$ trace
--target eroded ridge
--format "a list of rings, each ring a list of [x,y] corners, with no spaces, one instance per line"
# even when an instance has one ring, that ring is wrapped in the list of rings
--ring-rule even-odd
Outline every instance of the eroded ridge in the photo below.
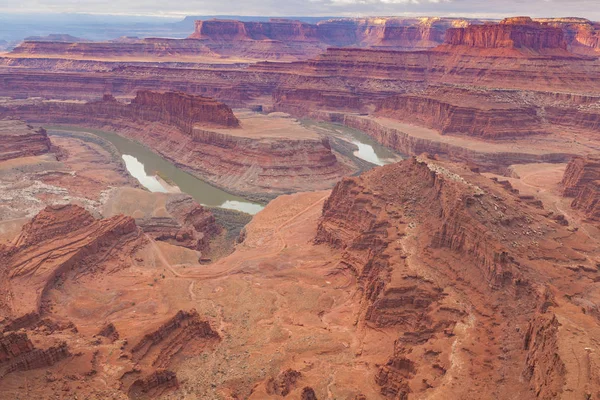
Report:
[[[382,365],[375,379],[384,397],[401,398],[452,391],[454,396],[498,397],[506,389],[527,397],[534,393],[541,398],[555,398],[577,386],[578,368],[588,368],[573,364],[573,359],[595,365],[584,345],[572,350],[562,323],[579,325],[590,340],[597,332],[597,319],[584,310],[571,314],[584,299],[566,299],[560,293],[573,293],[592,284],[573,264],[579,264],[594,277],[597,273],[593,239],[562,225],[537,205],[525,204],[514,189],[500,185],[462,167],[440,164],[434,161],[413,159],[371,171],[357,178],[348,178],[338,184],[325,204],[316,239],[316,243],[326,243],[342,252],[341,265],[356,274],[362,301],[358,324],[366,329],[384,329],[397,335],[394,350],[386,364]],[[595,378],[589,376],[578,392],[596,393]],[[463,385],[478,382],[477,395]]]

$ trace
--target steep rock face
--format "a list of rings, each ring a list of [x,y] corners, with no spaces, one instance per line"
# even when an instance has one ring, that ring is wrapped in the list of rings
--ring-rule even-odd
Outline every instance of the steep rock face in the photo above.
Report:
[[[0,379],[11,372],[26,371],[38,368],[49,367],[71,355],[65,342],[59,342],[54,345],[47,346],[46,348],[35,346],[32,342],[27,333],[23,332],[8,331],[3,333],[0,339]]]
[[[447,31],[445,43],[452,46],[462,46],[485,49],[496,49],[500,48],[515,49],[526,49],[538,52],[551,49],[559,49],[566,50],[567,47],[562,29],[535,22],[530,17],[519,17],[515,18],[508,18],[497,24],[475,25],[471,25],[465,28],[452,28]]]
[[[107,119],[112,118],[125,118],[132,121],[149,122],[156,122],[177,127],[188,135],[192,133],[195,125],[200,125],[212,127],[223,127],[234,128],[239,127],[239,121],[228,106],[213,99],[200,96],[191,95],[180,92],[165,92],[139,91],[134,99],[128,104],[116,101],[112,95],[105,95],[102,100],[87,103],[71,102],[47,102],[23,105],[11,108],[0,108],[0,112],[6,115],[18,115],[30,120],[38,112],[57,115],[48,117],[57,119],[62,116],[66,122]]]
[[[437,130],[443,134],[463,134],[488,138],[497,138],[544,133],[543,122],[534,106],[521,106],[493,99],[499,97],[499,91],[492,92],[458,89],[438,89],[434,88],[419,94],[398,95],[387,98],[380,103],[376,111],[378,115],[394,118],[404,121],[417,123]]]
[[[526,334],[524,342],[524,349],[528,351],[526,363],[526,367],[523,374],[525,378],[531,382],[538,398],[547,399],[557,398],[560,394],[565,381],[566,368],[559,355],[559,350],[557,341],[558,331],[560,324],[555,316],[539,315],[531,322]]]
[[[576,54],[589,55],[594,55],[600,52],[600,24],[588,20],[583,18],[549,18],[547,19],[537,19],[535,20],[563,30],[565,36],[565,40],[569,46],[569,50]]]
[[[95,220],[79,206],[67,205],[65,206],[49,206],[23,228],[23,232],[13,245],[0,254],[1,259],[8,285],[7,290],[13,300],[7,304],[9,319],[3,322],[6,330],[17,329],[35,322],[43,311],[43,299],[47,291],[54,286],[58,278],[74,269],[81,271],[86,270],[91,273],[97,268],[96,261],[106,255],[111,249],[124,246],[129,242],[136,240],[139,234],[138,230],[133,219],[121,215],[105,220]]]
[[[195,21],[195,31],[189,38],[202,39],[208,38],[216,40],[269,40],[284,41],[288,40],[303,41],[313,41],[317,39],[317,26],[298,21],[281,19],[274,19],[268,22],[245,22],[233,20],[219,20]]]
[[[575,157],[569,162],[562,181],[563,191],[563,195],[567,197],[574,197],[572,207],[580,210],[588,217],[593,220],[600,221],[600,157]]]
[[[188,195],[182,194],[170,197],[167,201],[166,206],[166,210],[172,217],[165,216],[163,217],[153,217],[137,219],[136,222],[142,229],[154,239],[200,251],[205,251],[209,249],[211,239],[222,231],[222,227],[218,225],[212,213],[208,210],[197,203]]]
[[[0,364],[12,359],[26,352],[28,352],[34,349],[33,343],[31,342],[26,333],[20,332],[10,332],[4,333],[0,340]]]
[[[184,132],[191,133],[195,124],[210,123],[218,126],[233,127],[239,127],[239,121],[228,106],[212,99],[179,92],[171,92],[161,93],[150,91],[139,91],[131,103],[132,107],[136,109],[138,116],[143,119],[152,120],[154,116],[145,117],[146,110],[155,110],[159,112],[158,120],[163,123],[180,127]]]
[[[419,49],[430,48],[442,43],[444,39],[444,34],[449,27],[467,24],[466,20],[442,18],[395,18],[382,17],[378,18],[360,18],[332,19],[313,24],[304,23],[299,21],[280,19],[274,19],[268,22],[244,22],[233,20],[219,20],[195,21],[195,31],[189,38],[217,41],[252,40],[294,41],[301,42],[317,42],[323,50],[327,46],[385,47],[397,49]]]
[[[156,398],[166,393],[179,387],[179,383],[176,375],[174,372],[167,370],[160,370],[152,373],[147,377],[138,379],[131,385],[128,391],[128,395],[130,399],[137,399]]]
[[[21,157],[41,155],[49,152],[51,144],[46,132],[43,128],[35,129],[19,121],[0,120],[0,161]]]
[[[584,129],[595,130],[600,129],[600,113],[597,107],[597,103],[589,106],[581,105],[577,107],[553,106],[545,107],[546,117],[550,123],[568,127],[579,127]]]
[[[377,327],[398,336],[388,361],[380,367],[374,379],[383,396],[390,398],[427,397],[449,376],[491,382],[477,386],[477,397],[490,397],[488,390],[499,393],[510,386],[512,393],[548,399],[560,397],[565,389],[576,381],[578,367],[565,361],[569,353],[557,321],[565,310],[549,299],[548,293],[573,289],[572,285],[586,285],[585,280],[556,280],[573,261],[584,259],[556,237],[558,231],[570,237],[568,244],[586,240],[557,223],[542,209],[525,204],[516,191],[498,181],[493,181],[455,165],[412,159],[369,171],[359,177],[345,179],[338,184],[325,204],[315,240],[335,248],[341,252],[340,268],[348,269],[355,277],[361,303],[357,324]],[[462,347],[460,368],[471,377],[457,377],[457,366],[448,352],[457,346]],[[483,351],[488,355],[483,370],[467,360]],[[466,388],[457,390],[468,398],[476,395]],[[521,238],[532,234],[533,229],[538,235],[534,241]],[[596,385],[591,377],[586,380],[586,385]]]

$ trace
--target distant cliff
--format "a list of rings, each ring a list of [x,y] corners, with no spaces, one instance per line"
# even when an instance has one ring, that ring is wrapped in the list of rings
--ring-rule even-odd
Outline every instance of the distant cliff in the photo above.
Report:
[[[515,18],[508,18],[497,24],[471,25],[463,28],[452,28],[447,30],[445,43],[452,46],[463,46],[486,49],[495,48],[501,48],[520,49],[525,48],[537,51],[548,49],[558,49],[567,50],[567,45],[564,39],[564,33],[562,29],[543,23],[536,22],[528,17],[519,17]]]

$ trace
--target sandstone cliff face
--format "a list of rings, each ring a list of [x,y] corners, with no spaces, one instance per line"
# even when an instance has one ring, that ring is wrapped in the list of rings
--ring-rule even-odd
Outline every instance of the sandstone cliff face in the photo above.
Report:
[[[281,19],[281,20],[274,19],[269,22],[244,22],[233,20],[219,20],[195,21],[195,31],[189,38],[202,39],[209,38],[215,40],[269,40],[284,41],[288,40],[303,41],[317,40],[317,26],[297,21]]]
[[[535,20],[563,30],[569,50],[576,54],[589,55],[594,55],[600,52],[600,24],[588,20],[583,18],[550,18],[546,19],[537,19]]]
[[[45,130],[41,128],[37,130],[19,121],[0,120],[0,161],[21,157],[41,155],[49,152],[51,146],[50,141]]]
[[[370,171],[359,177],[345,179],[338,184],[325,204],[315,240],[340,250],[341,256],[340,268],[348,269],[355,277],[361,305],[356,325],[376,326],[398,336],[387,363],[381,365],[374,379],[384,397],[393,398],[424,397],[448,392],[443,383],[447,377],[460,378],[463,387],[490,379],[491,386],[477,384],[477,394],[456,387],[452,395],[470,397],[491,397],[489,390],[499,393],[509,389],[523,397],[556,398],[567,396],[566,388],[575,383],[578,369],[571,357],[558,321],[567,309],[549,299],[548,293],[572,289],[571,285],[585,285],[584,280],[557,281],[553,277],[564,275],[566,266],[583,257],[560,243],[555,234],[558,230],[571,237],[569,243],[577,239],[542,209],[525,204],[513,188],[454,165],[412,159]],[[473,361],[482,351],[488,355],[483,369]],[[462,348],[459,368],[450,348]],[[585,385],[597,386],[593,377],[587,377]],[[534,231],[538,233],[535,241],[524,239]],[[583,311],[578,317],[588,318]],[[584,357],[582,348],[577,357]]]
[[[444,134],[463,134],[488,138],[496,138],[522,136],[544,133],[543,121],[534,106],[521,106],[502,101],[494,100],[500,95],[499,91],[492,92],[452,89],[431,89],[420,94],[392,96],[382,101],[375,112],[380,115],[418,124],[433,128]]]
[[[7,249],[0,255],[8,283],[7,291],[14,300],[8,304],[10,317],[4,322],[5,329],[18,329],[36,322],[43,310],[43,300],[48,290],[54,286],[58,278],[75,269],[81,272],[93,273],[98,267],[94,262],[105,256],[110,249],[124,246],[140,237],[133,219],[121,215],[105,220],[96,220],[90,216],[88,212],[77,206],[67,205],[65,206],[49,206],[24,227],[22,233],[13,246]]]
[[[590,157],[586,158],[580,157],[575,157],[568,165],[562,181],[563,191],[563,195],[567,197],[573,197],[572,207],[580,210],[589,218],[596,221],[600,221],[600,158],[596,157]]]
[[[538,52],[550,49],[559,49],[566,50],[566,44],[562,29],[535,22],[527,17],[521,17],[517,18],[508,18],[497,24],[475,25],[471,25],[465,28],[452,28],[447,31],[445,43],[452,46],[463,46],[475,48],[490,49],[498,48],[519,49],[527,49]]]
[[[329,46],[351,46],[410,50],[431,48],[442,43],[447,29],[452,26],[458,26],[466,24],[466,20],[439,18],[384,18],[335,19],[322,21],[314,25],[298,21],[277,19],[266,22],[244,22],[232,20],[218,20],[196,21],[195,31],[189,38],[201,39],[210,42],[229,42],[235,46],[248,46],[243,41],[262,41],[295,42],[304,44],[306,55],[314,54],[317,49],[324,50]],[[240,52],[245,52],[241,47]]]
[[[172,92],[160,93],[149,91],[139,91],[131,103],[132,107],[135,108],[134,115],[142,119],[151,120],[156,118],[161,122],[170,125],[176,125],[184,131],[190,134],[195,124],[215,124],[216,126],[233,127],[239,127],[239,121],[228,106],[209,98],[181,93]],[[158,112],[158,117],[153,116],[153,112]],[[146,117],[146,113],[152,114]]]

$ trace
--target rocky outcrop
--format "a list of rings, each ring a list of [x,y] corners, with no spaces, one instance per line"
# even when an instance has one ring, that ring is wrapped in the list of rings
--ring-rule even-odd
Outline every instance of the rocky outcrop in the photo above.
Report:
[[[0,340],[0,364],[1,364],[14,359],[22,354],[33,350],[34,348],[33,344],[25,332],[10,332],[4,333]]]
[[[473,90],[450,88],[431,88],[422,93],[392,96],[382,101],[376,110],[376,114],[408,122],[412,122],[438,130],[442,134],[462,134],[487,138],[498,138],[520,136],[545,133],[543,121],[535,107],[515,104],[508,99],[503,101],[500,91]]]
[[[26,332],[5,332],[0,339],[0,379],[11,372],[26,371],[38,368],[49,367],[71,355],[65,342],[61,342],[55,345],[44,348],[35,347]]]
[[[568,264],[582,257],[561,246],[555,234],[558,230],[568,236],[576,233],[569,231],[541,207],[524,201],[517,191],[497,181],[492,181],[464,167],[422,159],[412,159],[372,170],[358,177],[344,179],[335,188],[324,206],[315,241],[340,250],[341,258],[339,266],[353,274],[361,301],[356,323],[396,333],[398,337],[387,362],[379,367],[375,379],[383,396],[390,398],[418,397],[442,384],[445,375],[456,366],[444,348],[462,347],[461,358],[466,363],[482,351],[478,346],[484,341],[487,354],[497,354],[500,358],[489,357],[483,379],[491,379],[497,389],[494,362],[511,359],[511,372],[498,374],[512,390],[534,393],[541,398],[555,398],[566,386],[571,373],[578,375],[575,362],[568,373],[564,359],[569,352],[558,343],[560,334],[554,313],[559,306],[544,293],[571,289],[572,282],[555,281],[553,277],[560,277]],[[494,317],[473,318],[473,309],[478,314],[489,307]],[[471,294],[468,300],[459,295],[467,286]],[[466,367],[470,374],[482,374],[479,368]],[[533,231],[538,235],[535,241],[525,240]],[[466,344],[475,338],[479,345]],[[585,381],[592,385],[593,377]],[[546,277],[540,281],[540,272]]]
[[[309,387],[304,387],[301,394],[301,400],[316,400],[318,399],[315,392],[313,388]]]
[[[286,397],[295,386],[297,381],[303,375],[298,371],[291,369],[287,370],[283,371],[275,378],[270,378],[266,385],[267,394],[274,395]]]
[[[563,195],[567,197],[573,197],[572,207],[580,210],[589,218],[596,221],[600,221],[600,158],[594,156],[586,157],[575,157],[569,162],[562,181]]]
[[[70,356],[71,354],[66,343],[62,342],[56,346],[53,346],[46,349],[35,349],[29,352],[23,354],[18,357],[9,365],[4,373],[8,373],[20,371],[27,371],[38,368],[49,367]]]
[[[238,127],[240,123],[229,107],[224,104],[209,98],[191,95],[179,92],[170,92],[162,93],[150,91],[139,91],[136,96],[131,102],[131,106],[135,109],[135,115],[142,119],[150,121],[157,120],[168,125],[176,125],[183,131],[190,134],[196,124],[213,124],[217,126],[230,127]],[[154,115],[155,110],[159,112],[158,117]],[[146,116],[147,112],[151,116]]]
[[[29,120],[41,118],[34,118],[35,114],[41,112],[49,114],[47,120],[52,119],[56,122],[97,121],[122,118],[132,121],[149,122],[156,122],[176,127],[187,134],[191,134],[195,125],[235,128],[239,126],[239,121],[228,106],[213,99],[200,96],[195,96],[179,92],[165,92],[139,91],[134,99],[128,104],[116,101],[111,95],[105,95],[102,100],[87,103],[71,102],[44,102],[0,109],[5,115],[17,115]]]
[[[79,206],[68,205],[64,206],[49,206],[24,227],[15,244],[4,251],[0,256],[9,287],[7,291],[11,297],[18,300],[10,303],[9,319],[5,329],[17,329],[34,322],[43,311],[42,301],[47,291],[55,285],[58,279],[73,271],[75,274],[85,272],[92,273],[100,267],[96,262],[106,257],[113,248],[122,248],[138,238],[138,230],[132,218],[119,216],[104,220],[96,220]]]
[[[567,47],[562,29],[535,22],[529,17],[506,18],[498,24],[473,25],[463,28],[450,28],[446,34],[445,44],[452,46],[461,46],[484,49],[521,49],[536,52],[543,52],[550,50],[566,50]]]
[[[600,24],[591,21],[584,18],[547,18],[545,19],[538,19],[534,20],[548,25],[559,28],[563,30],[566,42],[570,51],[577,54],[588,55],[596,55],[600,50]]]
[[[198,312],[195,309],[188,312],[184,311],[180,311],[174,316],[156,329],[144,335],[141,340],[134,345],[131,349],[132,358],[135,363],[142,365],[147,365],[161,369],[167,368],[171,363],[173,358],[181,352],[194,353],[199,353],[209,344],[220,339],[218,333],[213,330],[208,322],[200,319]]]
[[[179,383],[176,375],[174,372],[167,370],[159,370],[161,371],[156,371],[146,377],[135,380],[128,390],[128,395],[130,399],[149,399],[156,398],[166,393],[179,387]]]
[[[106,338],[112,341],[113,342],[119,339],[119,334],[116,328],[113,323],[108,323],[99,331],[98,335]]]
[[[524,348],[527,352],[526,368],[523,373],[524,378],[531,382],[537,398],[544,399],[554,399],[560,397],[565,381],[566,368],[564,363],[559,356],[558,337],[558,330],[560,325],[556,316],[540,314],[530,324],[524,339]]]
[[[20,121],[6,120],[0,120],[0,161],[21,157],[41,155],[49,152],[51,147],[50,141],[44,128],[35,129],[27,125]]]
[[[195,32],[189,37],[196,39],[207,39],[232,41],[235,40],[263,40],[286,41],[290,40],[303,41],[317,40],[317,26],[298,21],[282,19],[274,19],[268,22],[245,22],[233,20],[217,20],[195,21]]]
[[[137,225],[141,227],[144,232],[149,235],[155,240],[162,241],[200,251],[205,251],[209,249],[210,245],[210,240],[222,231],[222,227],[217,224],[215,218],[211,212],[197,203],[188,195],[182,194],[178,195],[170,196],[166,204],[166,210],[171,216],[154,216],[136,219]]]

